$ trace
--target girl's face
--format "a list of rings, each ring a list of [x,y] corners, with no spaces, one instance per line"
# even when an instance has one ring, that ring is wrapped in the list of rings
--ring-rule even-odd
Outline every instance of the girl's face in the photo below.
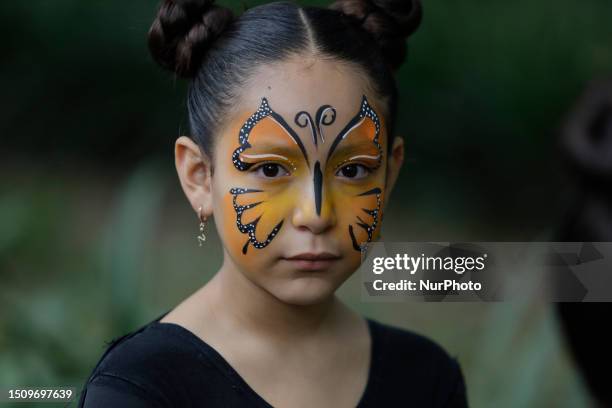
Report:
[[[251,281],[283,301],[295,304],[312,304],[329,297],[359,266],[361,258],[360,245],[376,239],[380,229],[385,194],[388,138],[381,108],[361,77],[349,68],[332,61],[297,59],[261,69],[245,89],[240,103],[216,139],[212,185],[214,219],[225,249],[225,261],[232,264]],[[325,260],[304,260],[309,256],[323,256]]]

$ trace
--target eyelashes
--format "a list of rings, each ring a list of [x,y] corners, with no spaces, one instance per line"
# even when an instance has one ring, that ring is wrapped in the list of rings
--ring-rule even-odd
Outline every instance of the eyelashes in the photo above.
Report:
[[[381,165],[380,155],[376,156],[364,155],[359,155],[343,161],[336,166],[335,170],[335,174],[340,177],[347,179],[356,180],[362,179],[375,172]]]
[[[356,180],[362,179],[366,177],[372,173],[374,170],[362,164],[356,163],[349,163],[351,164],[346,164],[338,169],[335,174],[336,176],[347,179]]]
[[[272,162],[265,162],[255,166],[251,168],[250,172],[253,173],[258,177],[266,179],[275,179],[286,176],[290,175],[290,172],[282,165],[278,163]]]

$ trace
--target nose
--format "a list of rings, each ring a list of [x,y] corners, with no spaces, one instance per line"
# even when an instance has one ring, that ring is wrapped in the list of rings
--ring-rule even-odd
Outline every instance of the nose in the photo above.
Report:
[[[308,229],[314,234],[319,234],[334,226],[336,222],[336,215],[333,203],[326,190],[323,176],[320,170],[319,162],[315,164],[312,178],[309,183],[305,183],[301,198],[295,198],[298,202],[292,217],[292,222],[295,227],[299,229]]]

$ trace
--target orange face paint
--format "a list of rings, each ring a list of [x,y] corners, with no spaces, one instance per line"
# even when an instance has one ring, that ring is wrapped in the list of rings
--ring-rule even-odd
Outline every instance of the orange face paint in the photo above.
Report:
[[[313,116],[303,110],[295,115],[294,122],[297,127],[309,128],[312,139],[303,140],[287,121],[273,110],[264,97],[258,109],[244,120],[238,134],[238,143],[232,146],[231,163],[236,175],[231,177],[234,184],[226,197],[224,204],[235,211],[235,228],[230,235],[232,245],[240,245],[242,254],[247,255],[250,247],[261,250],[271,243],[289,220],[296,206],[305,204],[300,199],[301,188],[307,183],[314,191],[312,209],[319,216],[328,216],[330,211],[334,211],[336,222],[334,230],[338,240],[359,253],[362,245],[376,238],[382,216],[382,200],[385,181],[386,149],[380,119],[363,95],[359,110],[340,132],[331,135],[327,128],[335,122],[337,112],[333,106],[322,105]],[[282,175],[275,177],[261,177],[257,175],[265,165],[270,170],[282,168]]]

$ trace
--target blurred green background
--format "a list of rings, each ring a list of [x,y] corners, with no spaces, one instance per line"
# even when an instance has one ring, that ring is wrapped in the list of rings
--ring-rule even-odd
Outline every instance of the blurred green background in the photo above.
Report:
[[[0,77],[0,385],[33,386],[71,385],[80,389],[108,341],[152,320],[204,284],[221,264],[219,243],[213,230],[203,249],[196,246],[197,220],[182,193],[174,170],[173,145],[177,136],[186,133],[185,84],[159,68],[149,59],[145,36],[156,12],[157,1],[120,1],[34,0],[0,3],[0,35],[3,40]],[[383,225],[383,239],[391,241],[547,240],[563,215],[568,195],[567,180],[556,150],[557,129],[571,104],[590,80],[609,75],[612,67],[612,2],[601,0],[486,1],[480,0],[424,0],[424,23],[409,42],[409,56],[399,75],[401,97],[399,133],[405,136],[407,159]],[[567,352],[552,307],[535,301],[521,304],[362,304],[356,275],[340,289],[339,296],[366,315],[431,336],[462,363],[472,407],[588,407],[589,398]],[[260,2],[220,2],[237,10]],[[322,2],[301,1],[305,4],[327,5]]]

